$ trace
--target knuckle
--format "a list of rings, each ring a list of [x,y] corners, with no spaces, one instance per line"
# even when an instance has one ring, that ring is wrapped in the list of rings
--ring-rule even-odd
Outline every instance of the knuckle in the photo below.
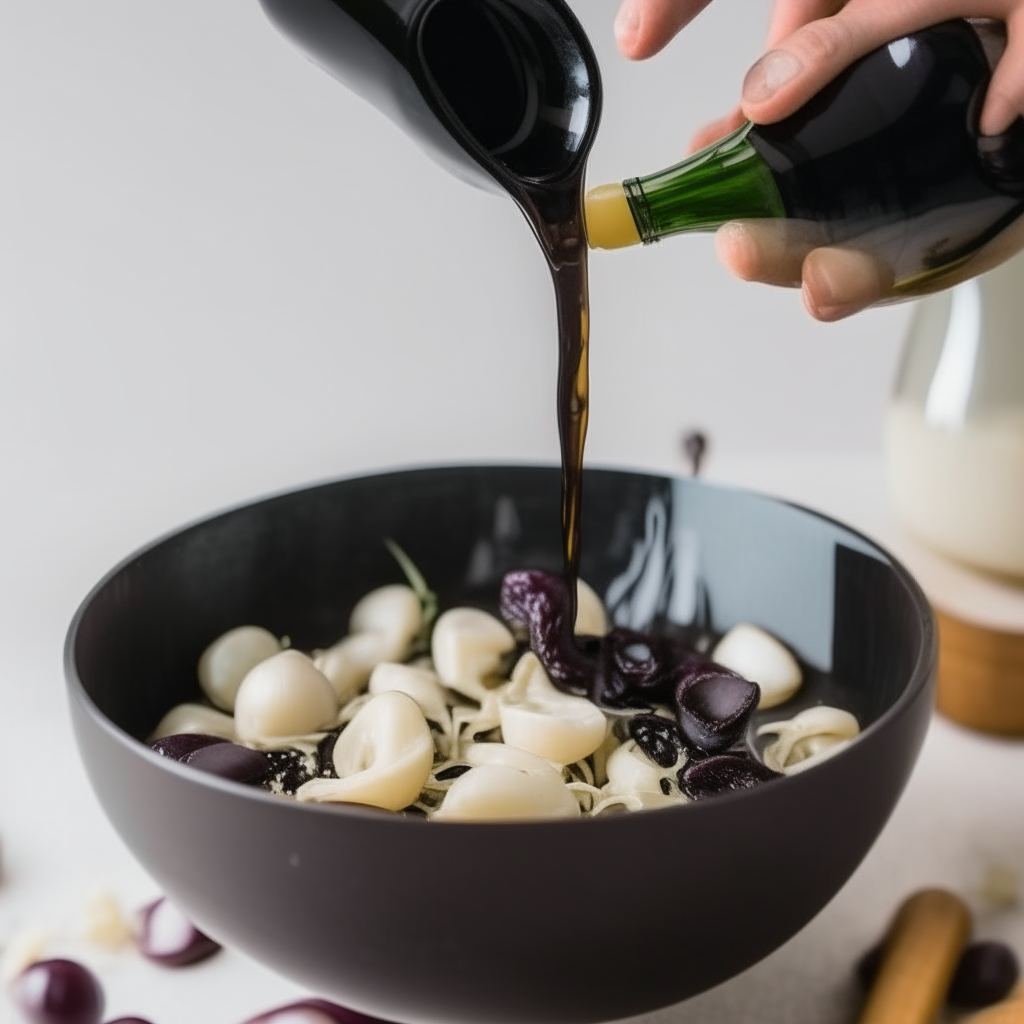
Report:
[[[845,62],[852,49],[852,33],[845,21],[839,15],[810,22],[797,32],[795,39],[809,64],[832,66],[839,62]]]

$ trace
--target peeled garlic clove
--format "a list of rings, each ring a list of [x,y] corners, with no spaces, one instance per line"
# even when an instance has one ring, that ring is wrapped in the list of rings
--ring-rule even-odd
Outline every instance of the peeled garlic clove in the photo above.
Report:
[[[575,796],[565,785],[559,772],[543,759],[505,744],[480,743],[468,746],[463,759],[474,767],[453,781],[441,805],[433,815],[434,819],[455,821],[571,818],[580,816],[579,804]]]
[[[761,696],[758,709],[768,709],[791,699],[800,688],[803,678],[799,664],[788,649],[773,636],[755,625],[742,623],[729,630],[711,653],[712,660],[761,687]]]
[[[628,740],[614,751],[608,759],[606,768],[608,780],[605,790],[612,795],[629,795],[654,794],[665,795],[662,786],[662,779],[667,777],[666,772],[649,759],[633,740]]]
[[[333,760],[338,779],[313,779],[299,788],[295,795],[301,801],[346,802],[375,806],[394,811],[402,810],[416,800],[428,779],[434,756],[434,747],[429,725],[415,701],[405,693],[389,691],[375,696],[360,710],[338,738],[333,751]]]
[[[500,723],[505,744],[522,749],[559,764],[571,764],[593,753],[604,741],[608,725],[604,714],[591,702],[585,698],[566,695],[554,687],[535,654],[527,653],[520,660],[513,674],[512,684],[503,693],[499,701]]]
[[[207,647],[201,656],[198,665],[198,678],[203,691],[214,705],[227,712],[232,712],[238,688],[246,675],[256,665],[281,651],[281,641],[266,629],[252,625],[238,627],[223,634]]]
[[[860,730],[858,721],[849,711],[821,705],[804,710],[790,720],[764,724],[758,730],[758,735],[776,734],[779,738],[764,749],[764,763],[774,771],[790,773],[796,770],[804,770],[834,754],[851,739],[858,735]],[[836,739],[833,745],[819,740],[825,737]],[[807,744],[814,738],[820,738],[813,748]]]
[[[408,585],[394,584],[375,589],[363,597],[354,608],[350,618],[349,628],[351,634],[371,633],[379,636],[385,640],[383,661],[402,661],[407,656],[409,649],[421,626],[422,616],[420,600]]]
[[[471,608],[453,608],[442,614],[435,624],[432,639],[432,655],[436,670],[444,685],[483,704],[489,689],[484,681],[492,681],[499,675],[503,657],[513,649],[515,644],[512,634],[499,620],[483,611]]]
[[[577,611],[574,629],[575,635],[603,636],[609,632],[610,626],[604,605],[597,593],[582,579],[577,578]]]
[[[345,638],[330,648],[320,652],[314,660],[314,665],[330,681],[340,705],[345,705],[365,688],[375,665],[388,660],[387,654],[393,647],[381,633],[356,633]]]
[[[180,734],[201,734],[218,737],[233,741],[237,739],[235,720],[230,716],[203,705],[191,703],[185,703],[175,707],[162,718],[150,738],[151,743],[169,736]]]
[[[451,715],[445,699],[445,693],[436,674],[426,669],[388,662],[376,665],[369,682],[369,693],[373,696],[392,691],[404,693],[415,701],[426,718],[447,729],[451,728]]]
[[[308,734],[331,726],[338,711],[338,703],[332,685],[305,654],[288,649],[260,663],[247,674],[238,691],[235,708],[235,726],[240,739],[252,741]]]

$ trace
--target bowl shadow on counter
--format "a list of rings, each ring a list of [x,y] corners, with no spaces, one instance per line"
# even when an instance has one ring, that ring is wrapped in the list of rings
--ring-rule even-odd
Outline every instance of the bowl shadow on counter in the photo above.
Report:
[[[804,509],[753,494],[659,476],[603,470],[586,471],[583,576],[605,597],[616,624],[687,632],[752,620],[777,634],[828,681],[829,696],[860,716],[864,734],[845,751],[813,770],[748,791],[676,808],[568,822],[485,824],[434,823],[356,807],[301,805],[160,759],[141,742],[171,705],[197,697],[195,667],[201,650],[220,633],[243,622],[264,625],[302,649],[327,646],[343,634],[350,608],[367,590],[402,578],[381,540],[392,536],[412,555],[446,607],[466,603],[494,610],[501,576],[508,568],[560,566],[559,470],[545,467],[457,467],[396,472],[332,483],[253,503],[183,529],[132,556],[99,584],[79,609],[67,637],[66,670],[74,725],[84,764],[107,815],[141,863],[204,930],[314,991],[369,1014],[409,1024],[592,1024],[645,1012],[692,996],[743,970],[784,943],[831,899],[865,855],[891,812],[919,752],[930,710],[936,644],[930,610],[915,583],[885,552],[854,532]]]

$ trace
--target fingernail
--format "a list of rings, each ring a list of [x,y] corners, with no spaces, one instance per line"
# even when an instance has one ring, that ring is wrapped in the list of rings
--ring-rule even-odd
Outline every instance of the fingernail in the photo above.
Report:
[[[755,103],[764,102],[771,98],[779,88],[795,77],[803,68],[801,61],[787,50],[772,50],[760,58],[749,70],[744,80],[742,93],[744,101]]]
[[[623,0],[614,22],[614,33],[617,41],[621,44],[630,42],[640,28],[640,6],[637,0]]]

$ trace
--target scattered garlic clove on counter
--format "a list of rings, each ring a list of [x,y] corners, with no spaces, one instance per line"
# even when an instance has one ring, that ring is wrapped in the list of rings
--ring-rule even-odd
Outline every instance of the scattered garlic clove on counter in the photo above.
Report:
[[[445,699],[445,692],[436,673],[427,669],[384,661],[376,666],[370,678],[368,691],[371,696],[393,691],[404,693],[415,701],[428,721],[436,722],[448,735],[452,728],[452,718]]]
[[[235,726],[239,738],[245,741],[270,740],[275,738],[306,735],[331,726],[338,711],[338,703],[331,684],[306,655],[294,650],[285,650],[258,664],[246,676],[238,690],[235,709]]]
[[[566,786],[559,772],[543,759],[520,749],[497,743],[482,743],[469,745],[464,752],[464,760],[472,766],[471,770],[455,779],[447,791],[441,805],[432,816],[434,820],[465,821],[563,818],[575,818],[581,815],[579,804],[575,796]]]
[[[768,709],[791,699],[799,689],[803,680],[800,666],[789,650],[776,638],[761,628],[747,623],[741,623],[731,628],[712,651],[711,658],[716,663],[759,685],[762,690],[758,709]]]
[[[609,632],[610,625],[604,605],[599,596],[582,578],[577,578],[577,612],[574,628],[575,635],[605,636]]]
[[[776,734],[779,738],[764,749],[763,763],[771,770],[785,774],[792,774],[812,767],[836,753],[860,733],[859,723],[851,713],[841,709],[821,705],[804,710],[789,720],[764,724],[757,731],[757,735]]]
[[[277,637],[262,627],[248,625],[230,630],[213,641],[204,651],[198,663],[198,678],[204,693],[217,708],[229,713],[234,710],[235,697],[243,679],[254,666],[282,651],[282,646]]]
[[[487,682],[497,682],[504,657],[514,649],[515,641],[509,630],[498,619],[481,610],[463,607],[450,609],[439,617],[434,627],[432,638],[432,655],[436,671],[444,685],[482,704],[491,688]]]
[[[398,811],[415,802],[428,779],[434,756],[433,738],[427,721],[414,699],[403,692],[387,691],[373,697],[363,706],[338,738],[333,751],[333,760],[338,779],[312,779],[297,790],[296,797],[301,801],[358,803]]]
[[[234,742],[237,738],[235,721],[231,716],[201,704],[185,703],[175,707],[164,716],[150,737],[150,743],[169,736],[184,734],[200,734],[219,737]]]
[[[571,764],[593,753],[604,741],[607,729],[607,720],[599,708],[588,699],[564,694],[553,686],[538,658],[531,652],[522,656],[513,673],[511,685],[504,688],[499,699],[499,710],[502,733],[505,744],[522,749],[559,764]]]

